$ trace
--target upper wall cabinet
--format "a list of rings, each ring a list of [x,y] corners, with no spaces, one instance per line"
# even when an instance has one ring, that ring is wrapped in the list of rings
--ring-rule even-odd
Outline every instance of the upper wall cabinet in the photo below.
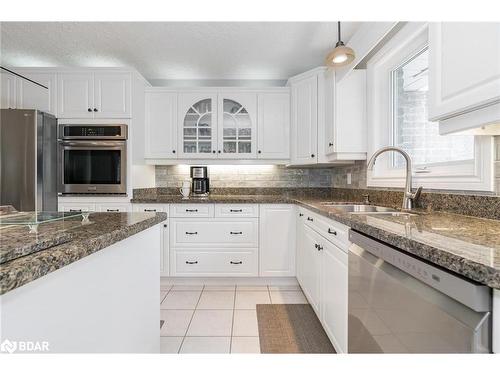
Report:
[[[58,118],[131,118],[131,77],[130,73],[104,72],[93,72],[84,71],[80,72],[70,72],[58,74]]]
[[[226,90],[226,89],[177,91],[164,88],[150,88],[146,94],[146,158],[151,163],[167,163],[171,160],[180,159],[184,160],[199,159],[207,161],[211,159],[224,159],[247,160],[257,159],[281,161],[285,163],[289,157],[289,121],[290,97],[287,88],[257,90],[251,89]],[[176,147],[172,142],[177,139]]]
[[[318,68],[289,79],[289,85],[291,89],[291,165],[305,165],[333,163],[342,163],[366,159],[366,124],[365,117],[366,109],[365,100],[366,84],[364,71],[355,70],[338,82],[335,81],[335,71],[322,68]]]
[[[440,121],[440,132],[444,134],[476,127],[486,124],[500,121],[500,23],[473,23],[446,22],[442,23],[429,23],[429,119],[433,121]],[[465,45],[481,54],[479,59],[469,58],[464,54]]]
[[[177,158],[177,103],[178,97],[177,92],[162,91],[154,90],[147,90],[145,96],[145,118],[146,140],[146,148],[145,152],[146,158]]]
[[[217,157],[217,92],[198,93],[200,92],[180,93],[178,100],[179,143],[178,145],[179,151],[179,158],[191,159],[194,158],[211,159]]]
[[[22,69],[16,69],[16,72],[26,77],[47,87],[47,89],[28,80],[9,73],[1,73],[1,108],[24,109],[35,109],[56,115],[57,111],[56,102],[56,73],[45,73]]]

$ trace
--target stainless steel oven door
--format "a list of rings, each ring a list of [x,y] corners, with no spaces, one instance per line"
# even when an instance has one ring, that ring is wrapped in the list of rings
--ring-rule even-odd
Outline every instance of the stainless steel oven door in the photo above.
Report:
[[[126,141],[62,141],[59,145],[59,156],[58,160],[60,175],[60,185],[59,192],[62,194],[126,194],[126,178],[127,150]]]

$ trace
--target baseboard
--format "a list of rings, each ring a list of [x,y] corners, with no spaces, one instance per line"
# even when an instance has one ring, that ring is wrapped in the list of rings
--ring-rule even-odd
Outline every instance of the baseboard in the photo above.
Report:
[[[298,285],[298,280],[294,277],[160,277],[160,284],[167,285],[201,285],[199,284],[208,285],[274,285],[278,286],[283,285]]]

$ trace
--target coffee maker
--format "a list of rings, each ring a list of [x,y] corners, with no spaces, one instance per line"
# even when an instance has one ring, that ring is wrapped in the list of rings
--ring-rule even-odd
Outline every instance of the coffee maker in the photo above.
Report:
[[[208,196],[209,192],[209,184],[208,171],[206,166],[191,166],[190,170],[190,174],[192,181],[191,185],[192,189],[191,190],[193,195],[198,196]]]

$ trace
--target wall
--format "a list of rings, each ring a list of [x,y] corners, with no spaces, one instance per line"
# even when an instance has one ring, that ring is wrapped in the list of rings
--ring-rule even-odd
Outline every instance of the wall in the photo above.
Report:
[[[270,188],[293,187],[331,187],[334,171],[332,168],[285,168],[284,166],[266,165],[215,165],[209,167],[210,186],[219,188],[232,187],[266,187]],[[155,171],[155,181],[156,187],[180,187],[183,180],[189,180],[190,169],[188,165],[179,165],[175,166],[156,166]]]

